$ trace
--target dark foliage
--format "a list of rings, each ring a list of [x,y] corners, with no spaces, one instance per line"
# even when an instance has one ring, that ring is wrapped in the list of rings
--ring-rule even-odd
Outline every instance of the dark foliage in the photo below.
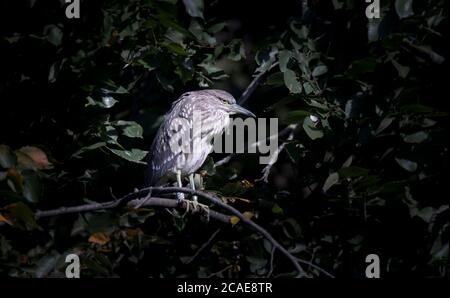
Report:
[[[19,0],[0,2],[0,276],[39,277],[64,275],[66,254],[74,252],[81,256],[82,276],[207,277],[293,276],[293,267],[279,252],[272,256],[272,244],[242,224],[227,225],[193,216],[177,218],[162,208],[120,209],[34,219],[34,211],[105,201],[122,196],[144,185],[145,156],[157,128],[172,101],[185,91],[211,87],[228,90],[238,99],[253,78],[275,63],[245,105],[259,117],[278,117],[281,130],[291,124],[295,130],[292,139],[280,138],[286,144],[265,183],[256,154],[237,155],[228,163],[214,168],[213,163],[226,155],[214,155],[203,166],[205,191],[212,191],[263,226],[294,255],[319,266],[338,277],[364,277],[366,254],[379,254],[383,276],[448,277],[449,232],[447,79],[448,75],[448,0],[409,0],[382,1],[381,19],[368,20],[365,14],[367,3],[353,0],[264,2],[258,1],[183,1],[179,0],[81,1],[81,19],[66,19],[64,1]],[[191,258],[218,228],[222,229],[198,256]],[[316,268],[304,265],[311,277],[324,276]]]

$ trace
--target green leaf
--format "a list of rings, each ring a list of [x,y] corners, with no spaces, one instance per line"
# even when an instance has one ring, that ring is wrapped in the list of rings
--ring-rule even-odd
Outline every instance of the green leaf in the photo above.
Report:
[[[174,92],[174,88],[172,82],[171,82],[164,76],[163,76],[159,73],[158,72],[156,76],[159,83],[160,83],[163,88],[169,92],[173,93]]]
[[[130,150],[124,150],[112,149],[107,147],[111,152],[129,161],[142,164],[146,164],[147,163],[140,161],[147,155],[148,151],[144,151],[139,149],[134,148]]]
[[[367,176],[369,172],[369,170],[367,169],[355,166],[351,166],[349,167],[345,167],[340,169],[338,174],[344,178],[351,178],[363,176]]]
[[[283,231],[288,238],[294,239],[300,236],[301,236],[302,232],[301,228],[298,222],[293,218],[288,218],[282,222]]]
[[[383,131],[392,124],[392,123],[395,119],[396,118],[389,117],[385,117],[380,123],[378,127],[375,132],[376,135],[380,134]]]
[[[101,101],[99,101],[94,99],[90,96],[89,96],[86,98],[88,102],[86,105],[87,106],[97,106],[108,109],[109,108],[113,107],[118,101],[116,100],[111,96],[102,96],[102,97]]]
[[[429,113],[434,112],[434,109],[430,107],[424,105],[418,104],[408,104],[410,105],[405,105],[400,107],[400,110],[404,112],[417,113]]]
[[[395,3],[395,9],[398,15],[401,19],[404,18],[411,16],[414,14],[413,9],[413,1],[411,0],[396,0]]]
[[[417,163],[410,160],[398,158],[395,158],[395,159],[400,166],[407,171],[412,172],[416,171],[418,165],[417,164]]]
[[[335,172],[336,173],[331,173],[326,180],[322,188],[324,192],[325,192],[339,181],[339,174]]]
[[[203,0],[183,0],[184,6],[185,4],[186,11],[190,16],[194,17],[198,17],[203,18],[203,14],[204,6]]]
[[[296,94],[301,93],[302,89],[302,85],[301,84],[296,76],[295,72],[289,69],[285,69],[287,70],[284,73],[284,79],[286,87],[290,90],[291,93],[295,93]]]
[[[312,121],[310,117],[306,117],[304,120],[303,125],[303,127],[307,135],[313,140],[320,138],[321,138],[325,135],[324,134],[322,130],[315,127],[315,123]]]
[[[15,166],[17,162],[17,158],[7,145],[0,144],[0,167],[7,169]]]
[[[406,136],[402,139],[407,143],[420,143],[424,141],[428,138],[428,134],[427,133],[423,131],[420,131]]]
[[[77,157],[81,154],[87,151],[92,150],[105,146],[107,144],[104,142],[99,142],[94,144],[93,144],[89,146],[83,147],[72,155],[71,158]]]
[[[279,72],[272,74],[267,78],[266,83],[267,85],[276,86],[283,86],[284,84],[284,76],[282,72]]]
[[[52,252],[50,255],[46,255],[39,260],[36,265],[36,269],[35,272],[37,278],[43,278],[47,276],[56,266],[60,257],[60,254],[56,252]]]
[[[281,72],[285,72],[287,70],[287,66],[289,62],[290,58],[292,58],[293,55],[291,51],[285,50],[283,50],[279,52],[279,65]]]
[[[314,89],[310,82],[305,82],[303,85],[303,87],[305,91],[306,94],[308,95],[314,92]]]
[[[328,70],[327,66],[323,65],[318,65],[320,66],[316,66],[313,71],[312,74],[315,77],[321,76],[321,75],[325,74]]]
[[[352,63],[348,71],[348,72],[352,77],[356,77],[362,74],[374,72],[378,63],[376,59],[372,57],[368,57],[363,59],[357,60]]]
[[[34,214],[29,207],[25,204],[21,202],[17,202],[19,203],[14,203],[9,205],[5,207],[4,208],[9,211],[9,212],[16,223],[28,230],[31,230],[39,228],[38,224],[37,224],[35,219]]]
[[[117,125],[121,126],[125,126],[123,129],[123,134],[128,137],[133,138],[142,138],[143,136],[143,128],[137,123],[133,121],[125,121],[121,120],[117,122]]]
[[[285,123],[290,123],[288,124],[295,123],[299,123],[303,121],[304,121],[305,117],[307,117],[311,115],[312,114],[308,111],[304,110],[294,110],[296,111],[291,111],[289,112],[284,120]]]
[[[48,42],[49,42],[55,46],[59,46],[60,45],[62,41],[63,33],[61,29],[57,26],[52,24],[53,25],[49,25],[44,28],[44,33]]]
[[[275,203],[272,207],[272,209],[271,209],[274,214],[283,214],[284,211],[283,210],[279,205]]]
[[[409,73],[410,69],[410,67],[401,65],[401,64],[396,61],[397,60],[391,59],[391,61],[393,65],[396,69],[397,70],[400,77],[402,78],[406,78]]]
[[[25,198],[26,198],[28,202],[34,203],[38,202],[40,196],[42,191],[42,186],[39,178],[36,172],[27,170],[22,173],[22,175],[24,179],[24,185],[23,194]]]

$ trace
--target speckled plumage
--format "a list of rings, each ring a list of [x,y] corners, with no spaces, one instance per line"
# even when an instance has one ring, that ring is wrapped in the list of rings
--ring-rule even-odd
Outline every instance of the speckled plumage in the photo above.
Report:
[[[237,105],[235,100],[232,95],[225,91],[211,89],[184,93],[172,105],[157,133],[150,150],[148,164],[148,173],[146,181],[148,185],[157,185],[161,178],[174,176],[179,169],[183,177],[193,173],[202,165],[206,158],[211,152],[213,148],[212,142],[215,136],[222,134],[224,130],[229,124],[229,114],[244,113],[255,116]],[[169,143],[176,133],[182,133],[182,130],[188,130],[193,142],[190,142],[190,152],[181,151],[175,152],[172,150]],[[192,129],[194,111],[196,111],[201,121],[201,130]]]

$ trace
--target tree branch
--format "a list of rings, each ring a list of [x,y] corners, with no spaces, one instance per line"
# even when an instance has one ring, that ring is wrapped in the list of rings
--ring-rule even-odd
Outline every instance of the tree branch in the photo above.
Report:
[[[256,89],[258,87],[265,75],[269,72],[279,64],[280,63],[276,62],[269,67],[264,71],[255,76],[251,83],[250,83],[246,89],[242,94],[238,102],[241,106],[242,105],[246,102]]]
[[[120,199],[116,200],[102,203],[94,203],[77,206],[69,207],[62,207],[52,210],[38,211],[34,214],[36,219],[60,215],[78,213],[85,212],[108,209],[116,208],[118,206]],[[178,200],[165,198],[155,197],[151,197],[146,203],[140,206],[153,207],[177,208],[185,211],[189,211],[189,213],[194,214],[200,212],[200,208],[196,210],[192,208],[187,209],[187,202],[182,200]],[[226,223],[230,223],[230,216],[210,209],[209,214],[210,218],[222,222]],[[136,199],[136,200],[131,201],[126,205],[132,208],[139,205],[141,200]]]
[[[266,238],[275,247],[283,253],[292,263],[298,272],[297,277],[303,277],[306,275],[295,256],[290,253],[277,241],[273,238],[269,232],[248,218],[233,207],[223,202],[218,198],[211,194],[187,188],[175,187],[147,187],[129,194],[117,200],[101,203],[95,203],[72,207],[62,207],[57,209],[44,211],[37,211],[35,215],[38,218],[53,216],[72,213],[93,211],[101,209],[110,209],[122,206],[140,204],[134,199],[143,198],[147,199],[146,196],[149,192],[162,194],[167,193],[175,193],[179,192],[186,193],[205,199],[222,208],[228,211]],[[184,200],[173,200],[161,198],[152,198],[143,205],[148,206],[180,207],[186,209],[188,203]],[[209,215],[210,217],[221,221],[230,223],[230,216],[226,215],[210,210]]]

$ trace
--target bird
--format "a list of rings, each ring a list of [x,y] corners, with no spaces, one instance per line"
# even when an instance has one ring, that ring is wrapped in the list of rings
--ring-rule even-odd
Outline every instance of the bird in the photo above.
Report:
[[[150,149],[147,162],[148,166],[146,178],[146,186],[154,186],[161,185],[169,180],[176,180],[177,187],[183,187],[182,179],[188,176],[191,189],[195,190],[194,174],[203,164],[207,157],[212,152],[214,138],[221,135],[229,125],[231,115],[240,114],[245,116],[256,117],[253,113],[237,104],[235,98],[227,91],[215,89],[205,89],[201,90],[186,92],[173,102],[157,132]],[[184,199],[184,194],[177,194],[177,198]],[[182,138],[178,140],[181,135],[188,136],[187,140]],[[193,200],[197,203],[197,197],[193,195]]]

